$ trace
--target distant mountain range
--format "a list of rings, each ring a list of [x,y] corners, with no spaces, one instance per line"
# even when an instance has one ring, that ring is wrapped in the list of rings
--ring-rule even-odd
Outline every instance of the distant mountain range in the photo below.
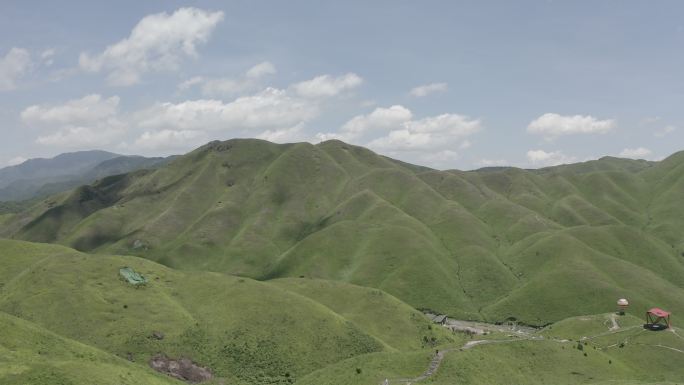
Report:
[[[171,158],[148,158],[140,156],[126,156],[104,151],[84,151],[62,154],[50,159],[39,158],[27,160],[21,164],[0,169],[0,201],[20,201],[46,196],[71,189],[80,185],[89,183],[106,176],[124,173],[143,168],[155,168],[167,162]]]

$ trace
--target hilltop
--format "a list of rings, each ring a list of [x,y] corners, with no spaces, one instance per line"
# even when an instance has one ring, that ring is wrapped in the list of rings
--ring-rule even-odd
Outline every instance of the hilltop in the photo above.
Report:
[[[43,201],[25,212],[0,218],[1,236],[37,242],[57,243],[90,253],[136,255],[179,270],[219,272],[262,280],[291,277],[325,279],[380,289],[419,309],[427,309],[465,319],[496,321],[515,320],[536,326],[581,314],[597,314],[611,309],[616,298],[627,296],[638,310],[657,305],[684,312],[680,299],[684,297],[684,237],[680,230],[684,222],[684,153],[676,154],[658,163],[611,158],[538,170],[507,168],[472,171],[440,171],[403,163],[339,141],[279,145],[263,141],[243,139],[209,143],[155,170],[145,170],[108,178]]]

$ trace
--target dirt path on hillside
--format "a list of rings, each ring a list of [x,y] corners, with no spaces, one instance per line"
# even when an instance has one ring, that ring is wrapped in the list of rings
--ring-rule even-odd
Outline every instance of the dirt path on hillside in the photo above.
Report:
[[[639,325],[635,325],[629,327],[623,328],[619,328],[615,329],[611,327],[609,332],[603,333],[593,336],[588,337],[584,337],[580,340],[590,340],[595,338],[613,334],[615,334],[639,328],[641,328],[641,330],[635,334],[627,337],[623,340],[607,346],[603,347],[599,347],[599,350],[605,350],[617,347],[621,345],[626,345],[631,342],[633,338],[642,333],[647,333],[646,329]],[[635,345],[649,346],[654,347],[662,348],[674,351],[681,353],[684,353],[684,350],[669,346],[660,344],[648,344],[636,342]],[[678,334],[675,328],[668,329],[677,337],[681,339],[684,339],[681,335]]]
[[[543,337],[539,336],[540,337],[516,338],[501,340],[477,340],[469,341],[459,348],[451,348],[440,351],[433,357],[424,373],[417,377],[413,378],[386,379],[380,382],[380,385],[387,385],[398,384],[411,385],[428,379],[436,373],[447,353],[455,351],[464,351],[480,345],[499,343],[507,343],[528,340],[543,340]]]
[[[643,329],[643,325],[634,325],[632,326],[623,328],[619,326],[616,330],[611,327],[608,331],[594,335],[590,336],[581,337],[580,340],[584,341],[586,340],[590,340],[601,337],[613,334],[620,333],[628,331],[635,329]]]
[[[646,346],[657,347],[666,349],[677,352],[682,353],[684,353],[684,350],[660,344],[637,344],[639,345]]]
[[[610,316],[610,321],[612,322],[612,326],[609,329],[609,331],[613,331],[621,329],[620,328],[620,326],[617,321],[617,316],[615,313],[611,313]]]
[[[413,383],[422,381],[432,376],[439,368],[446,354],[458,348],[452,348],[446,350],[440,351],[432,358],[425,372],[419,376],[414,378],[410,378],[386,379],[380,382],[381,385],[402,384],[410,385]]]

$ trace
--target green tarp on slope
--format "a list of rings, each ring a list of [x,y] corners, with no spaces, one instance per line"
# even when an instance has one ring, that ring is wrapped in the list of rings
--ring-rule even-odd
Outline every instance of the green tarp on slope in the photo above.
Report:
[[[129,267],[120,268],[119,272],[123,279],[124,279],[129,283],[133,285],[141,285],[147,282],[146,278]]]

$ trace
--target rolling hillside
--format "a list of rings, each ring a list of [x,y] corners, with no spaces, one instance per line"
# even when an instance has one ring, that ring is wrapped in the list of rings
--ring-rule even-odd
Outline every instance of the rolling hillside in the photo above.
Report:
[[[542,326],[575,315],[601,313],[612,309],[616,297],[628,297],[636,310],[656,305],[684,313],[684,207],[684,153],[678,153],[658,163],[611,158],[538,170],[500,168],[475,171],[439,171],[395,161],[365,149],[337,141],[280,145],[258,140],[233,140],[225,142],[212,142],[153,171],[141,171],[108,178],[52,198],[14,216],[1,218],[0,236],[31,241],[57,243],[86,252],[140,256],[175,269],[220,272],[263,280],[290,277],[326,279],[380,289],[419,309],[430,309],[464,319],[495,321],[511,319]]]
[[[302,283],[286,280],[273,284],[218,273],[180,272],[140,258],[84,254],[61,246],[0,240],[0,353],[0,361],[11,366],[0,365],[0,384],[57,384],[56,379],[63,379],[69,384],[91,384],[94,378],[115,376],[102,383],[151,384],[170,384],[147,366],[151,358],[160,354],[173,358],[190,358],[199,365],[210,368],[217,383],[262,384],[288,384],[313,371],[348,358],[372,352],[395,352],[402,350],[430,348],[434,345],[459,340],[440,328],[433,328],[422,314],[387,294],[377,290],[321,281]],[[119,278],[119,267],[130,266],[148,278],[148,284],[139,289]],[[340,295],[334,307],[325,299],[317,301],[319,286],[334,288]],[[86,360],[89,366],[79,370],[79,360]],[[113,382],[123,372],[122,382]],[[309,291],[317,292],[315,296],[306,296]],[[87,377],[94,371],[98,376]]]
[[[426,383],[443,385],[460,384],[508,384],[512,385],[583,384],[645,385],[650,384],[679,384],[684,374],[684,368],[681,364],[684,351],[684,341],[679,328],[655,332],[644,330],[641,319],[629,314],[622,316],[610,313],[568,318],[538,331],[521,333],[509,332],[472,337],[465,342],[440,346],[443,355],[437,370],[425,378],[425,370],[436,358],[434,352],[408,351],[396,353],[378,352],[351,358],[314,372],[301,379],[298,385],[333,384],[340,385],[377,384],[388,378],[388,384]]]
[[[170,385],[174,383],[170,378],[143,368],[106,352],[60,336],[25,320],[0,312],[0,382],[4,384],[25,384],[40,385],[96,383],[106,385],[136,385],[142,383],[153,385]]]

